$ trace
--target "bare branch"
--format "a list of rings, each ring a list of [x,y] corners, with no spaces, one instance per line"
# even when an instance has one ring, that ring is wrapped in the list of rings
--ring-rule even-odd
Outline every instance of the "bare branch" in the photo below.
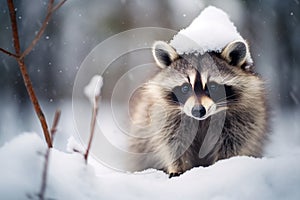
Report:
[[[47,176],[48,172],[47,174],[49,164],[50,150],[52,149],[48,148],[47,147],[47,151],[46,151],[44,164],[42,178],[42,182],[40,191],[37,195],[39,199],[40,200],[45,200],[45,194],[47,182]]]
[[[27,55],[29,54],[36,44],[40,39],[44,32],[52,15],[51,11],[53,6],[54,0],[49,0],[47,11],[47,14],[44,21],[43,22],[41,27],[37,34],[34,38],[32,42],[30,44],[22,54],[20,57],[20,59],[22,59]]]
[[[67,1],[65,0],[63,0],[55,6],[54,5],[54,0],[49,0],[47,11],[47,14],[44,20],[40,29],[35,37],[28,47],[25,50],[20,57],[20,59],[22,59],[31,52],[34,47],[40,39],[44,32],[52,16],[53,12],[57,10],[59,8]]]
[[[48,147],[45,155],[45,159],[43,171],[42,178],[42,182],[40,191],[37,196],[39,197],[39,200],[43,200],[45,199],[45,195],[47,180],[47,174],[49,164],[49,160],[51,148]],[[51,129],[51,135],[52,141],[53,143],[54,136],[57,130],[57,126],[61,115],[61,111],[59,110],[58,109],[55,113],[54,119],[53,122]]]
[[[36,35],[31,43],[21,55],[20,45],[16,15],[15,7],[13,1],[14,0],[7,0],[9,11],[12,30],[14,48],[16,53],[14,54],[0,47],[0,51],[10,56],[13,56],[17,60],[22,76],[25,85],[31,101],[33,105],[42,127],[46,142],[49,148],[53,147],[52,146],[52,142],[45,116],[41,108],[33,88],[32,83],[28,74],[26,64],[25,66],[24,57],[30,53],[33,48],[40,39],[45,30],[52,15],[54,11],[55,11],[59,8],[64,4],[66,0],[63,0],[54,7],[54,0],[49,0],[46,17],[37,35]],[[51,129],[51,133],[53,130],[53,136],[56,131]],[[60,114],[57,113],[58,119]]]
[[[48,126],[46,120],[46,119],[42,110],[39,103],[34,91],[31,80],[30,79],[28,74],[26,64],[25,66],[24,60],[18,60],[18,64],[19,64],[22,76],[28,93],[31,101],[34,107],[36,113],[38,117],[42,127],[47,144],[50,149],[52,146],[51,138],[49,133]]]
[[[13,35],[13,41],[16,54],[18,57],[20,54],[20,44],[19,40],[18,29],[16,19],[16,13],[14,5],[13,0],[7,0],[7,2],[9,10],[10,17],[12,29]]]
[[[15,58],[18,59],[18,56],[2,48],[0,48],[0,52],[1,51],[6,54]]]
[[[88,157],[92,142],[94,135],[96,120],[98,112],[99,104],[99,100],[100,96],[98,95],[94,97],[96,98],[95,99],[93,107],[91,123],[90,128],[90,136],[87,149],[86,148],[86,153],[84,155],[85,162],[87,163]]]
[[[51,12],[54,12],[62,6],[67,0],[62,0],[62,1],[57,4],[57,5],[52,8]]]
[[[53,144],[54,137],[57,130],[57,126],[61,115],[61,111],[59,110],[58,109],[55,113],[55,114],[51,130],[50,129],[52,142]]]
[[[33,88],[32,83],[28,74],[24,59],[20,59],[17,59],[23,79],[24,82],[31,101],[33,104],[36,113],[40,121],[48,147],[51,148],[52,144],[50,136],[48,129],[48,126],[44,115],[38,101]],[[13,34],[13,38],[14,46],[17,56],[21,55],[20,54],[20,47],[19,38],[16,19],[15,8],[13,2],[13,0],[7,0],[8,5],[9,9],[11,23]]]
[[[50,149],[52,146],[52,141],[49,132],[47,122],[34,91],[30,78],[27,71],[27,68],[24,61],[24,57],[30,53],[33,48],[39,40],[44,32],[52,15],[52,13],[62,6],[66,0],[63,0],[54,7],[54,0],[49,0],[46,17],[38,33],[33,40],[26,50],[20,55],[21,52],[20,45],[16,15],[15,7],[13,1],[14,0],[7,0],[7,4],[8,6],[11,24],[13,37],[13,43],[16,54],[10,52],[0,47],[0,51],[10,56],[15,57],[19,65],[23,80],[25,85],[31,101],[33,105],[42,127],[47,144]],[[54,124],[57,124],[60,115],[60,111],[56,113],[57,118],[57,122]],[[51,134],[54,135],[56,129],[51,129]],[[53,127],[56,128],[56,126]]]

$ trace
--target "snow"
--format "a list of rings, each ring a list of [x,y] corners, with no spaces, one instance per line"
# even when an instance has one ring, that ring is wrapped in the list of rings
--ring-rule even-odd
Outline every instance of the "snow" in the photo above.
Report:
[[[71,153],[74,152],[79,152],[84,153],[85,151],[82,145],[78,142],[77,143],[76,139],[72,136],[68,138],[67,149],[66,148],[67,152]]]
[[[46,192],[44,197],[55,199],[91,199],[132,199],[170,199],[174,200],[179,199],[262,199],[266,200],[287,199],[299,199],[300,195],[300,173],[299,169],[300,163],[300,151],[280,156],[266,158],[236,157],[229,159],[220,161],[209,167],[202,167],[194,168],[180,176],[170,179],[163,172],[151,169],[142,172],[134,173],[109,172],[96,176],[94,167],[90,165],[86,165],[82,155],[78,153],[67,153],[51,148],[50,155]],[[45,142],[34,133],[24,133],[6,144],[0,148],[0,157],[1,163],[0,178],[0,193],[1,199],[15,200],[25,199],[29,196],[34,197],[40,190],[44,160],[44,154],[47,148]]]
[[[211,51],[220,52],[226,45],[235,40],[244,40],[238,32],[235,26],[230,20],[228,15],[222,10],[212,6],[209,6],[202,11],[198,17],[194,19],[192,23],[186,28],[181,30],[170,42],[171,46],[173,46],[179,54],[198,53],[203,54]]]
[[[92,105],[94,105],[95,97],[100,96],[102,85],[103,87],[103,80],[102,76],[98,75],[94,75],[96,76],[93,76],[88,84],[84,89],[84,93],[89,100]]]

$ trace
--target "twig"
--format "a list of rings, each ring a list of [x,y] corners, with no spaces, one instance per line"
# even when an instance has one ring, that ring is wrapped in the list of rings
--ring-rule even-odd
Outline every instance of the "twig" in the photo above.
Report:
[[[90,136],[88,144],[86,151],[86,153],[84,155],[85,162],[87,163],[88,157],[92,142],[94,135],[96,120],[98,112],[99,104],[99,100],[100,96],[96,94],[94,103],[93,107],[91,123],[90,128]]]
[[[45,195],[47,180],[47,174],[49,163],[50,152],[51,148],[48,147],[45,155],[45,159],[43,171],[42,178],[42,182],[40,191],[37,196],[38,196],[39,200],[45,200]],[[55,114],[51,130],[51,134],[52,142],[55,134],[57,130],[57,126],[60,118],[61,112],[62,111],[58,110],[55,113]]]
[[[47,180],[47,174],[49,163],[50,152],[51,148],[47,148],[47,150],[45,156],[45,160],[43,170],[42,178],[42,182],[40,191],[37,195],[39,199],[40,200],[45,200],[45,195]]]
[[[16,54],[18,57],[20,54],[20,44],[19,40],[18,29],[16,19],[15,6],[14,8],[13,0],[7,0],[7,2],[9,10],[10,17],[12,29],[13,35],[13,42]]]
[[[63,0],[55,6],[53,8],[54,0],[49,0],[47,11],[47,14],[44,20],[40,29],[35,37],[28,47],[25,50],[20,57],[20,59],[22,59],[27,55],[29,54],[36,44],[40,39],[44,32],[49,22],[54,11],[55,11],[63,5],[66,1],[67,0]]]
[[[52,8],[51,12],[54,12],[62,6],[67,0],[62,0],[62,1],[57,4],[57,5]]]
[[[63,0],[54,6],[54,0],[49,0],[46,17],[37,35],[36,35],[31,43],[21,55],[21,53],[18,29],[16,18],[15,8],[13,0],[7,0],[7,3],[9,11],[11,23],[13,38],[13,43],[15,51],[15,54],[8,51],[0,47],[0,51],[10,56],[12,56],[17,60],[22,76],[25,85],[31,101],[33,105],[42,127],[46,142],[49,148],[53,147],[52,146],[52,141],[50,136],[46,119],[42,110],[40,106],[32,85],[32,83],[28,74],[26,66],[24,60],[25,56],[29,54],[33,48],[40,39],[45,30],[52,15],[54,11],[61,7],[67,0]]]
[[[24,82],[31,101],[33,103],[36,114],[37,114],[43,129],[44,135],[49,148],[53,147],[52,146],[51,139],[49,134],[48,127],[45,117],[42,111],[37,98],[34,91],[31,81],[28,74],[24,59],[17,59],[23,79]],[[15,10],[14,3],[13,5],[13,0],[7,0],[8,4],[11,22],[11,24],[13,32],[13,39],[15,51],[17,56],[21,55],[20,54],[20,47],[19,38],[16,19]]]
[[[34,91],[31,80],[30,79],[27,70],[27,68],[23,60],[19,60],[18,63],[20,67],[21,72],[25,85],[31,101],[32,102],[36,113],[38,117],[41,124],[46,141],[49,148],[52,148],[52,144],[51,139],[49,132],[48,127],[46,120],[46,119],[42,110],[39,103]]]
[[[1,51],[6,54],[15,58],[18,59],[18,56],[13,53],[10,52],[2,48],[0,48],[0,52]]]
[[[50,129],[52,142],[53,144],[54,137],[57,130],[57,126],[60,119],[61,113],[61,111],[60,110],[56,110],[54,118],[53,123],[51,130]]]

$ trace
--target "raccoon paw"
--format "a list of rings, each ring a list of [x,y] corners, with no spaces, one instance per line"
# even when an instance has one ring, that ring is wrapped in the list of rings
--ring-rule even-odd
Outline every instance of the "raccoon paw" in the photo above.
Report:
[[[182,173],[183,172],[173,172],[169,173],[169,178],[180,176]]]

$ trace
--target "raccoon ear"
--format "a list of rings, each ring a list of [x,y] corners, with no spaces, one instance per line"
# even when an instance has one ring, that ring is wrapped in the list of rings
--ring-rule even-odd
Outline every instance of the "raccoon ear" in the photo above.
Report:
[[[177,53],[174,48],[167,43],[162,41],[156,41],[153,45],[152,49],[152,53],[157,65],[162,68],[164,68],[168,66],[175,60],[179,57]]]
[[[236,40],[228,44],[223,50],[221,54],[222,57],[231,65],[240,67],[245,64],[245,63],[250,55],[249,56],[249,51],[248,44],[244,41],[240,40]]]

